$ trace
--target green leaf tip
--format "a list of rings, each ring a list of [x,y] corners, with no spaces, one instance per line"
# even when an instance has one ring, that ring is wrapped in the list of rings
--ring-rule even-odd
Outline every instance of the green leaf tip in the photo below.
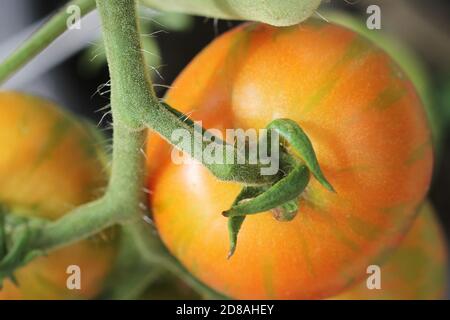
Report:
[[[328,190],[335,193],[335,190],[325,177],[321,169],[311,142],[308,136],[296,122],[290,119],[282,119],[276,119],[269,124],[267,128],[276,132],[285,140],[289,143],[289,144],[298,154],[298,155],[304,162],[313,175],[319,182],[323,186]]]
[[[228,230],[230,242],[230,247],[227,259],[230,259],[234,253],[236,249],[237,241],[238,234],[242,225],[242,224],[245,219],[245,215],[243,216],[236,216],[228,218]],[[244,200],[254,197],[263,192],[263,187],[255,187],[247,186],[249,187],[244,187],[234,201],[232,207]],[[223,212],[222,214],[227,217],[229,216],[231,209]]]
[[[235,217],[232,217],[228,219],[228,229],[230,241],[230,248],[226,259],[230,259],[233,255],[236,249],[238,233],[245,219],[245,216],[239,216]]]

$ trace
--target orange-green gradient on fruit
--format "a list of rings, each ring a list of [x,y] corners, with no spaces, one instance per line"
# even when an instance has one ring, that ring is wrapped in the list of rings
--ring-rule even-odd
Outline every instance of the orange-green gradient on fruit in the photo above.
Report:
[[[414,85],[418,93],[422,100],[431,128],[434,140],[435,152],[439,153],[439,149],[442,148],[444,131],[443,113],[432,99],[432,89],[429,71],[420,56],[411,48],[399,39],[385,32],[387,30],[369,30],[366,25],[365,17],[360,19],[345,12],[333,11],[329,11],[324,13],[327,18],[335,23],[346,27],[359,33],[373,42],[388,53],[392,58],[402,69]]]
[[[375,263],[391,248],[392,241],[408,228],[429,187],[432,168],[432,153],[430,133],[423,108],[414,87],[397,65],[383,51],[359,35],[345,28],[314,19],[293,27],[277,28],[255,23],[243,25],[219,37],[191,62],[174,83],[167,95],[167,102],[195,120],[202,120],[205,128],[263,128],[275,118],[290,118],[302,127],[311,140],[324,173],[337,192],[333,194],[325,189],[313,178],[299,201],[299,212],[293,221],[281,223],[274,220],[270,212],[247,217],[240,231],[236,253],[227,261],[228,244],[227,221],[220,213],[229,208],[242,186],[238,184],[219,181],[199,164],[175,165],[170,158],[171,148],[154,134],[149,137],[151,203],[156,224],[163,240],[170,250],[195,276],[223,294],[240,299],[318,299],[332,296],[360,279],[365,274],[366,266]]]
[[[420,211],[419,215],[406,235],[400,245],[381,267],[381,290],[371,290],[367,288],[366,279],[333,299],[358,299],[389,300],[393,299],[404,300],[425,300],[445,299],[447,287],[447,248],[444,235],[431,205],[427,202]]]
[[[1,91],[0,98],[0,203],[14,214],[51,219],[57,219],[76,206],[94,199],[100,195],[107,179],[107,174],[104,168],[104,155],[101,149],[101,142],[96,138],[88,124],[79,122],[75,118],[59,109],[54,103],[41,98],[18,92]],[[0,292],[0,299],[47,299],[92,298],[101,291],[101,285],[109,270],[115,255],[115,247],[109,232],[58,250],[35,260],[15,272],[19,287],[6,280]],[[67,277],[66,270],[69,265],[78,265],[81,269],[81,290],[68,290],[66,286]]]

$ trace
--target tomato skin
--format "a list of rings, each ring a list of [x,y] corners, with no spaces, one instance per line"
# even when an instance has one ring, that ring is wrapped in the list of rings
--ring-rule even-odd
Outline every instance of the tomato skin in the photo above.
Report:
[[[376,262],[392,247],[393,240],[408,228],[429,187],[432,168],[432,152],[429,130],[421,103],[410,82],[386,54],[357,34],[342,27],[313,20],[309,20],[301,25],[287,28],[276,28],[259,24],[245,24],[218,38],[192,61],[175,82],[167,95],[167,102],[195,120],[202,120],[205,128],[263,128],[275,118],[289,118],[297,122],[310,137],[325,175],[336,190],[335,194],[329,192],[313,179],[302,196],[299,213],[293,221],[286,223],[275,222],[270,213],[248,216],[240,232],[237,251],[231,259],[226,259],[228,247],[227,221],[219,213],[229,208],[241,188],[239,184],[219,182],[202,166],[194,164],[176,165],[170,161],[170,147],[154,135],[150,135],[149,158],[151,200],[155,222],[163,240],[171,252],[197,277],[221,293],[240,299],[317,299],[329,297],[340,292],[363,276],[367,266]]]
[[[333,298],[334,299],[385,300],[428,300],[445,299],[447,280],[447,247],[444,235],[431,205],[427,202],[420,211],[418,216],[400,244],[381,267],[381,290],[368,290],[365,280]]]
[[[81,203],[94,199],[101,194],[100,188],[106,184],[106,175],[97,156],[98,151],[92,142],[85,126],[61,111],[52,103],[36,97],[14,92],[0,92],[0,105],[2,112],[0,119],[1,129],[0,144],[2,148],[2,154],[0,158],[0,175],[2,182],[0,189],[1,201],[7,203],[9,207],[16,206],[20,211],[25,213],[34,208],[38,210],[40,216],[50,219],[54,219]]]
[[[431,78],[429,73],[425,64],[413,49],[408,47],[398,39],[390,36],[382,32],[373,32],[367,28],[366,23],[364,19],[360,20],[354,16],[344,12],[334,11],[326,12],[326,17],[335,23],[351,29],[374,42],[381,48],[387,52],[404,71],[414,85],[423,103],[430,125],[433,137],[435,156],[438,157],[442,147],[444,131],[444,122],[437,107],[433,101],[432,94]]]
[[[63,112],[54,104],[41,98],[17,92],[0,92],[0,167],[0,202],[15,213],[51,219],[56,219],[78,205],[94,199],[99,196],[106,182],[107,176],[102,159],[103,155],[98,143],[85,125]],[[91,298],[98,294],[115,256],[116,246],[109,233],[103,234],[111,239],[106,241],[97,236],[55,251],[44,257],[40,257],[15,272],[20,288],[6,280],[0,294],[0,299],[50,299]],[[81,290],[68,290],[66,286],[67,275],[66,270],[69,265],[78,265],[81,269]]]

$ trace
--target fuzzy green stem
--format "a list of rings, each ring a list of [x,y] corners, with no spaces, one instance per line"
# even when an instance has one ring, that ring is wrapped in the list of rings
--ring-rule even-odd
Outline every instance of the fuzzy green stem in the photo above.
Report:
[[[140,48],[140,42],[136,19],[135,4],[133,0],[98,0],[98,6],[102,22],[103,36],[110,70],[111,84],[111,105],[114,125],[113,142],[113,154],[111,176],[106,194],[103,198],[94,202],[81,206],[60,219],[47,225],[38,234],[33,244],[33,248],[49,250],[85,238],[117,223],[139,219],[144,213],[145,160],[143,150],[147,134],[145,128],[135,128],[132,113],[142,105],[147,105],[151,103],[158,103],[152,91],[136,90],[143,83],[149,83]]]
[[[68,3],[25,42],[10,56],[3,61],[0,65],[0,84],[5,81],[34,57],[48,46],[53,41],[67,30],[67,19],[69,15],[67,12],[67,8],[72,5],[79,6],[81,16],[84,16],[95,8],[95,0],[73,0]]]
[[[189,145],[177,145],[179,141],[174,138],[173,133],[183,129],[192,137],[196,137],[195,132],[203,132],[203,128],[195,127],[194,123],[183,114],[163,103],[159,102],[154,93],[150,77],[146,69],[140,43],[139,32],[134,13],[135,9],[125,4],[125,0],[111,0],[111,5],[103,4],[103,0],[98,0],[99,13],[103,17],[111,17],[111,19],[102,19],[104,32],[106,51],[109,64],[111,80],[111,102],[115,106],[113,110],[120,122],[115,124],[127,127],[132,130],[138,131],[148,126],[153,130],[157,132],[171,144],[176,146],[201,162],[218,178],[222,180],[230,180],[250,184],[268,184],[280,178],[276,175],[261,175],[261,164],[239,164],[236,160],[229,164],[203,163],[194,150],[204,150],[209,143],[200,139],[193,139]],[[231,151],[234,159],[238,157],[236,148],[227,148],[224,142],[217,139],[213,143],[223,148],[224,154]],[[120,92],[113,87],[121,87]]]
[[[262,175],[261,171],[264,166],[258,162],[254,164],[248,162],[249,154],[245,154],[245,150],[239,149],[234,145],[226,143],[216,136],[212,139],[203,139],[203,135],[205,130],[182,113],[162,102],[156,106],[152,113],[148,113],[146,117],[143,118],[148,126],[157,132],[171,144],[175,146],[176,148],[185,152],[208,168],[213,175],[217,178],[224,181],[233,181],[243,183],[249,185],[266,185],[275,182],[281,178],[280,173],[272,175]],[[214,145],[214,150],[219,150],[223,156],[223,159],[234,159],[229,163],[209,163],[203,161],[204,150]],[[181,143],[173,133],[179,131],[185,131],[189,137],[192,137],[188,143]],[[241,164],[237,158],[246,159],[245,163]],[[194,138],[200,134],[200,139]],[[194,150],[202,150],[198,153]]]
[[[114,208],[114,204],[110,203],[106,198],[80,206],[61,218],[53,222],[48,223],[34,235],[34,239],[30,244],[29,250],[38,250],[43,252],[47,252],[70,244],[79,240],[84,239],[97,233],[104,229],[117,223],[120,212]]]
[[[98,8],[101,16],[103,32],[111,79],[111,105],[114,125],[113,148],[113,162],[110,182],[106,193],[101,199],[81,206],[56,221],[44,223],[31,229],[28,225],[18,225],[10,237],[15,238],[19,235],[26,235],[29,240],[23,253],[20,249],[13,258],[20,258],[31,254],[35,257],[57,248],[61,247],[93,235],[106,228],[118,223],[128,225],[138,223],[144,213],[145,160],[143,150],[147,133],[142,117],[149,106],[153,114],[157,113],[159,103],[153,92],[141,52],[134,0],[98,0]],[[205,296],[218,298],[222,297],[202,284],[185,270],[176,259],[169,254],[159,239],[150,230],[136,229],[137,235],[141,240],[147,236],[153,240],[143,244],[146,259],[159,263],[179,276]]]

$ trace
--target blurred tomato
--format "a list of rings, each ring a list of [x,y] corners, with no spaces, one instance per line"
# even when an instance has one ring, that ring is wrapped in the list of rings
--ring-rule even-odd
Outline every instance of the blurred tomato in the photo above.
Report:
[[[12,213],[55,220],[80,204],[90,201],[101,195],[107,179],[104,163],[105,157],[100,141],[90,125],[79,121],[49,101],[19,92],[0,92],[0,203]],[[19,287],[7,280],[0,292],[0,299],[50,299],[91,298],[98,294],[115,256],[115,242],[111,238],[111,230],[94,237],[55,251],[46,256],[38,258],[15,272]],[[67,275],[66,270],[69,265],[78,265],[81,269],[81,290],[69,290],[66,286]]]
[[[371,290],[367,288],[366,281],[363,281],[350,289],[333,298],[336,299],[399,299],[403,300],[442,299],[446,299],[447,279],[447,248],[444,235],[431,205],[427,202],[420,211],[418,217],[400,245],[381,267],[381,290]]]

